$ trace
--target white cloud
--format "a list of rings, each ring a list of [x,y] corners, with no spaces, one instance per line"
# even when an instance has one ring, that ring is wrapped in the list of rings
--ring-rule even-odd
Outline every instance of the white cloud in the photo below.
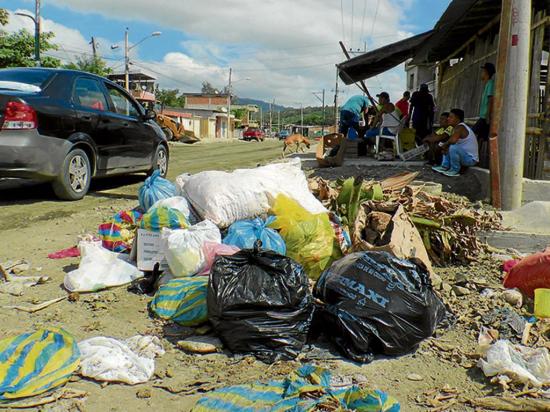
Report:
[[[51,4],[84,13],[98,13],[109,19],[133,21],[137,20],[180,31],[192,39],[174,45],[173,51],[166,54],[161,61],[150,61],[145,58],[143,50],[135,50],[134,67],[144,67],[156,73],[161,86],[197,91],[206,79],[220,88],[227,84],[228,68],[233,67],[235,81],[249,76],[252,80],[233,83],[237,95],[272,100],[285,105],[318,104],[311,92],[326,88],[327,102],[332,102],[335,79],[335,64],[345,60],[337,42],[343,39],[348,47],[362,48],[365,39],[369,50],[401,39],[411,35],[402,30],[404,17],[413,0],[380,0],[374,23],[376,0],[355,1],[354,18],[351,14],[351,0],[344,0],[344,30],[342,30],[340,2],[336,0],[304,0],[297,2],[290,0],[209,0],[200,2],[165,0],[156,0],[153,7],[147,0],[49,0]],[[45,19],[44,29],[53,31],[67,50],[89,50],[88,41],[76,30]],[[397,98],[405,84],[403,69],[399,68],[367,81],[374,93],[385,89]],[[340,84],[342,100],[360,91],[354,85],[345,87]],[[31,22],[17,17],[17,24],[30,28]],[[102,40],[102,53],[107,53],[109,40]],[[366,3],[367,7],[364,21],[362,11]]]

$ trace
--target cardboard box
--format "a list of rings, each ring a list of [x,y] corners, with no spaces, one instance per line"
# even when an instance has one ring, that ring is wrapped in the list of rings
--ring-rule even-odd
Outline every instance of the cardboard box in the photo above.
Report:
[[[169,267],[164,254],[162,251],[162,245],[161,234],[158,232],[153,232],[142,229],[138,229],[137,232],[135,247],[137,264],[138,269],[144,271],[152,271],[156,263],[160,263],[160,270],[166,273],[169,272]]]

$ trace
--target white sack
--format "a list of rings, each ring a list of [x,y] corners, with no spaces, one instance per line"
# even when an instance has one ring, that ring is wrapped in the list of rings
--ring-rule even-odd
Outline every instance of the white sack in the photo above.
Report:
[[[202,172],[191,176],[183,175],[176,179],[176,185],[201,217],[212,221],[221,228],[227,227],[238,220],[249,219],[268,213],[270,206],[270,199],[274,199],[278,194],[283,194],[296,201],[309,212],[315,214],[327,212],[325,208],[313,195],[309,190],[306,177],[300,167],[299,159],[295,162],[272,164],[252,169],[240,169],[230,173],[219,171],[212,171]]]
[[[78,269],[72,271],[65,275],[64,281],[64,285],[67,290],[71,292],[91,292],[116,286],[127,284],[138,278],[143,277],[143,273],[133,265],[123,260],[126,256],[107,250],[97,243],[86,242],[82,242],[78,245],[81,252],[81,260]]]
[[[547,348],[539,348],[535,349],[520,345],[515,345],[506,340],[499,340],[495,344],[491,345],[486,354],[486,360],[480,358],[479,365],[486,376],[505,375],[511,378],[513,382],[524,383],[530,383],[537,388],[544,385],[550,385],[550,356]]]
[[[171,230],[164,227],[161,233],[163,241],[163,247],[167,262],[174,277],[182,277],[195,275],[203,270],[206,264],[206,258],[203,251],[203,246],[205,242],[221,243],[221,233],[217,226],[208,219],[186,229]]]
[[[158,338],[147,336],[136,336],[124,342],[109,337],[96,337],[85,340],[77,344],[81,353],[80,375],[100,381],[121,382],[133,385],[146,382],[154,375],[154,356],[164,354],[163,348]],[[138,350],[139,354],[133,351]]]

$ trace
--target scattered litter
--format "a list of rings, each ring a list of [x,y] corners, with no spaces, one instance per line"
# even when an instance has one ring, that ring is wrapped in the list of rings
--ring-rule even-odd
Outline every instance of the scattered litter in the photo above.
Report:
[[[177,195],[176,188],[174,184],[168,180],[160,176],[160,171],[155,170],[151,176],[147,178],[139,190],[138,196],[141,209],[146,212],[159,200],[171,198]]]
[[[8,262],[0,263],[0,293],[4,293],[16,296],[21,296],[25,293],[25,289],[36,285],[43,284],[50,280],[50,277],[46,276],[21,276],[19,275],[30,269],[30,264],[23,260],[20,260],[15,262]]]
[[[489,348],[485,356],[486,360],[480,358],[479,365],[486,376],[506,375],[515,382],[526,384],[529,383],[536,387],[540,387],[544,385],[550,385],[550,356],[547,348],[539,348],[535,349],[519,345],[515,345],[505,340],[499,340]]]
[[[143,389],[139,389],[136,393],[136,397],[139,399],[148,399],[152,397],[152,393],[150,389],[146,388],[141,388]]]
[[[60,259],[78,257],[80,256],[80,252],[77,246],[73,246],[65,249],[59,250],[59,251],[48,254],[48,258],[51,259]]]
[[[320,315],[322,320],[323,330],[329,331],[328,336],[345,355],[355,361],[368,362],[372,360],[374,353],[383,353],[389,355],[401,355],[415,350],[422,340],[433,335],[438,324],[445,318],[446,308],[432,289],[428,272],[411,262],[398,259],[387,252],[357,252],[347,256],[336,262],[322,275],[315,286],[314,296],[324,302]]]
[[[0,403],[6,401],[38,395],[51,390],[66,383],[79,366],[80,353],[74,338],[68,333],[62,329],[56,328],[48,328],[39,330],[33,333],[27,333],[16,336],[7,337],[0,340]]]
[[[201,397],[193,409],[194,412],[217,412],[221,410],[235,412],[245,409],[261,411],[265,410],[274,411],[352,410],[376,412],[400,412],[400,404],[393,398],[382,391],[354,386],[350,388],[335,389],[330,387],[331,376],[329,371],[309,365],[305,365],[295,371],[282,381],[272,381],[265,384],[257,382],[253,384],[227,387],[205,395]]]
[[[184,197],[179,196],[175,196],[169,198],[161,199],[154,203],[148,211],[150,212],[155,209],[159,207],[166,207],[171,208],[177,210],[182,213],[190,224],[194,224],[198,223],[197,217],[192,213],[192,210],[188,202]]]
[[[219,352],[223,348],[223,344],[218,338],[206,336],[193,336],[177,342],[177,346],[181,349],[191,353],[206,354]]]
[[[499,411],[537,412],[550,412],[550,405],[548,400],[535,399],[529,398],[514,398],[497,396],[487,396],[478,398],[468,401],[475,407]]]
[[[88,392],[69,388],[63,388],[50,395],[45,396],[37,399],[27,399],[20,401],[14,401],[6,403],[0,403],[0,409],[8,408],[9,410],[14,409],[24,409],[37,408],[37,407],[57,402],[59,400],[78,399],[87,397],[89,394]]]
[[[159,342],[149,340],[145,348],[139,343],[148,337],[139,336],[128,339],[124,342],[109,337],[96,337],[85,340],[78,344],[81,354],[81,366],[80,375],[100,381],[110,381],[127,383],[131,385],[147,382],[154,374],[154,357],[165,352]]]
[[[540,289],[535,289],[534,306],[534,313],[536,317],[543,318],[550,318],[550,289],[538,288]]]
[[[269,251],[260,250],[258,243],[254,250],[243,250],[231,256],[221,256],[217,258],[211,272],[208,293],[208,316],[217,334],[228,348],[235,353],[246,353],[253,354],[261,360],[272,362],[278,359],[293,359],[299,354],[306,341],[313,313],[313,300],[309,287],[308,278],[300,265],[288,258]]]
[[[150,304],[150,309],[157,317],[167,320],[171,320],[183,326],[196,326],[208,321],[207,306],[207,297],[208,277],[198,276],[194,277],[175,278],[171,280],[159,288]]]
[[[4,306],[3,309],[12,309],[22,311],[29,313],[34,313],[44,309],[56,303],[63,301],[63,300],[67,299],[68,296],[64,296],[62,297],[61,297],[46,301],[42,303],[33,305],[31,306],[21,306],[17,305],[13,306]]]
[[[230,256],[238,252],[240,249],[237,247],[229,245],[216,243],[207,241],[203,243],[203,248],[202,248],[205,260],[204,269],[198,275],[209,275],[212,266],[217,256]]]
[[[265,221],[260,218],[238,221],[232,224],[229,228],[226,236],[223,241],[224,244],[234,246],[240,249],[253,249],[256,241],[260,240],[262,244],[262,248],[266,250],[271,250],[282,255],[286,255],[286,246],[284,241],[279,233],[271,228],[267,227],[275,221],[275,216],[270,216]]]
[[[142,215],[139,211],[133,210],[128,211],[122,211],[113,216],[111,220],[98,226],[98,235],[102,242],[103,247],[111,251],[119,253],[129,252],[131,250],[135,235],[135,231],[141,219]]]
[[[517,289],[507,289],[502,292],[502,295],[505,301],[511,305],[516,307],[517,308],[521,308],[523,305],[523,296],[521,292]]]

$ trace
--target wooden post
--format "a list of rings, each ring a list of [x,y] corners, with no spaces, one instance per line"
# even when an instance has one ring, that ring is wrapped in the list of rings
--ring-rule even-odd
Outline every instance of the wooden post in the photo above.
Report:
[[[503,0],[503,8],[506,3],[511,2],[511,16],[508,57],[506,72],[506,81],[504,86],[501,125],[499,135],[503,141],[502,194],[502,209],[509,210],[519,208],[522,202],[523,180],[523,171],[527,109],[529,85],[529,58],[532,4],[532,0]]]
[[[526,113],[532,114],[539,113],[540,107],[539,103],[540,95],[540,66],[542,62],[542,53],[544,38],[544,31],[545,25],[540,25],[533,31],[533,41],[531,55],[531,77],[529,89],[529,105]],[[540,143],[544,141],[543,136],[530,135],[526,135],[527,147],[525,159],[526,163],[526,170],[525,177],[532,179],[539,179],[542,177],[540,171],[539,163],[544,163],[544,147]],[[545,16],[543,11],[539,11],[535,17],[535,24],[543,20]],[[530,127],[539,127],[539,119],[529,119]]]

